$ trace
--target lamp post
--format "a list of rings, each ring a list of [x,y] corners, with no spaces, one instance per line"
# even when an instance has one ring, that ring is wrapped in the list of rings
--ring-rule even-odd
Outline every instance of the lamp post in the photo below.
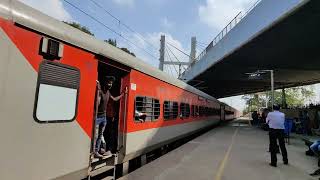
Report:
[[[261,70],[261,72],[270,72],[270,77],[271,83],[270,81],[271,85],[271,106],[273,111],[274,99],[274,71],[272,70]]]
[[[272,109],[273,111],[274,101],[274,74],[273,70],[269,70],[270,72],[271,84],[271,88],[272,98],[271,96],[272,100]]]
[[[274,71],[272,70],[258,70],[255,72],[249,73],[245,73],[249,75],[249,78],[254,79],[260,78],[261,74],[263,74],[269,72],[270,74],[271,91],[271,103],[272,109],[273,111],[274,99]]]

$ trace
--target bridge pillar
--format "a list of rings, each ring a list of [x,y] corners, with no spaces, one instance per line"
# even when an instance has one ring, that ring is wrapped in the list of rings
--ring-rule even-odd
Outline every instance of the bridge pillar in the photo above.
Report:
[[[159,66],[159,68],[162,72],[164,67],[165,53],[165,36],[163,35],[161,35],[160,44],[160,55],[159,62],[160,60]]]

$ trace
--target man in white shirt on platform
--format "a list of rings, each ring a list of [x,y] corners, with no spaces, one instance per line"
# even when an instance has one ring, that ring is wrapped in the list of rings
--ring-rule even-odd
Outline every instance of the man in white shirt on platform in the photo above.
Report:
[[[270,147],[271,161],[270,165],[274,167],[277,167],[277,140],[278,140],[282,155],[284,164],[287,165],[288,163],[287,151],[285,146],[284,135],[284,131],[285,127],[284,126],[285,118],[285,114],[279,111],[280,110],[280,106],[278,105],[274,105],[274,111],[269,113],[266,119],[267,123],[269,126],[269,131]]]

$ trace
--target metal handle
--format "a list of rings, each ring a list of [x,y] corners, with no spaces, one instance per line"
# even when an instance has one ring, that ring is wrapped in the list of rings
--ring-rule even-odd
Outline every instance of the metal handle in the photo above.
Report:
[[[125,87],[125,92],[126,92],[124,96],[124,102],[123,117],[123,131],[126,129],[126,122],[127,106],[127,99],[128,91],[128,87]],[[119,140],[120,142],[120,138],[118,138],[118,150],[120,153],[120,149],[124,147],[125,137],[125,136],[124,132],[122,132],[122,143],[120,147],[119,144],[120,146]],[[120,125],[118,125],[118,132],[120,135],[121,131],[120,133],[121,128],[120,130]]]

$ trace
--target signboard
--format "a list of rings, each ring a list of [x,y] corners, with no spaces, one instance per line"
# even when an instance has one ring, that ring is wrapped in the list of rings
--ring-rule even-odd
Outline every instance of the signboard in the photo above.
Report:
[[[132,83],[131,84],[131,90],[136,91],[136,84]]]

